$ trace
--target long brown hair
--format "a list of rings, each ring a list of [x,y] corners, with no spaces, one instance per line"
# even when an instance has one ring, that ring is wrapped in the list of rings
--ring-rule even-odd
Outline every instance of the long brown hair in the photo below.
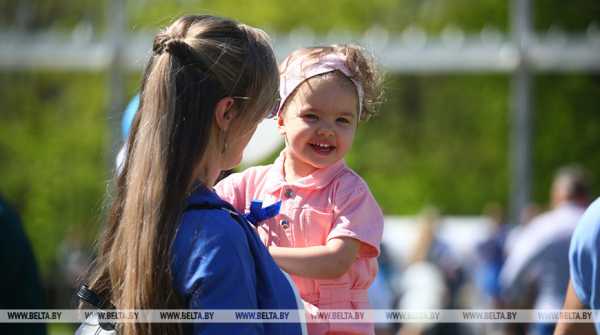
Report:
[[[185,308],[181,299],[174,290],[170,271],[170,251],[185,200],[195,181],[206,182],[201,175],[196,181],[198,166],[210,163],[210,154],[221,141],[222,134],[215,131],[214,110],[217,102],[224,97],[233,97],[238,132],[247,131],[258,122],[274,102],[278,85],[277,65],[266,34],[259,30],[228,19],[211,16],[184,16],[157,34],[154,40],[153,53],[146,67],[142,82],[140,106],[133,123],[127,146],[127,155],[121,171],[115,177],[114,189],[106,226],[100,241],[99,253],[89,285],[91,289],[118,309],[154,309]],[[118,330],[125,334],[181,334],[181,327],[176,324],[142,323],[123,323]]]

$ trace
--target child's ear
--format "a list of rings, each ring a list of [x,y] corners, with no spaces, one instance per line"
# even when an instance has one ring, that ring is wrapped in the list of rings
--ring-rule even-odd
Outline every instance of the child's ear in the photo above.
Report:
[[[285,124],[284,119],[282,114],[281,114],[277,117],[276,122],[277,120],[277,127],[280,134],[281,135],[285,135]]]
[[[229,97],[225,97],[218,101],[215,107],[215,111],[214,115],[217,126],[223,131],[227,131],[231,124],[232,119],[233,120],[235,112],[232,108],[234,102],[233,98]]]

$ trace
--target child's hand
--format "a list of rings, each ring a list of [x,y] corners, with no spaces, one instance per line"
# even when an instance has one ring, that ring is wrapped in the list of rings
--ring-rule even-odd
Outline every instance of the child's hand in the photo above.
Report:
[[[312,278],[329,279],[338,278],[348,271],[357,258],[361,242],[355,239],[348,237],[332,238],[326,245],[297,248],[290,248],[273,246],[269,246],[269,251],[279,266],[288,273],[300,276]]]

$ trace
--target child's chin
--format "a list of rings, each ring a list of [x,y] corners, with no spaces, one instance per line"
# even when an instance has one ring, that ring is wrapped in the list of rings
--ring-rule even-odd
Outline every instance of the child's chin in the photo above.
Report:
[[[339,160],[334,160],[333,158],[331,159],[327,159],[313,160],[312,165],[316,168],[321,169],[326,168],[336,163]]]

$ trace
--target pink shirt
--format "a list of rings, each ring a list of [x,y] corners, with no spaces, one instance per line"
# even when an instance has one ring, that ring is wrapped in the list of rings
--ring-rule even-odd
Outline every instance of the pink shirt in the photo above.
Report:
[[[369,309],[367,290],[377,274],[377,260],[383,229],[383,217],[382,212],[364,181],[341,161],[292,183],[285,182],[283,171],[283,153],[279,157],[272,165],[253,167],[241,173],[233,174],[222,181],[215,187],[218,194],[241,212],[248,212],[251,200],[262,200],[265,206],[281,200],[282,204],[280,212],[275,218],[261,222],[257,230],[265,244],[283,247],[302,247],[324,245],[331,239],[338,237],[350,237],[361,241],[358,257],[345,274],[336,279],[315,279],[296,276],[292,276],[299,290],[308,313],[317,313],[319,309]],[[366,323],[343,324],[339,323],[308,323],[309,334],[323,334],[339,332],[347,334],[374,334],[373,325]]]

